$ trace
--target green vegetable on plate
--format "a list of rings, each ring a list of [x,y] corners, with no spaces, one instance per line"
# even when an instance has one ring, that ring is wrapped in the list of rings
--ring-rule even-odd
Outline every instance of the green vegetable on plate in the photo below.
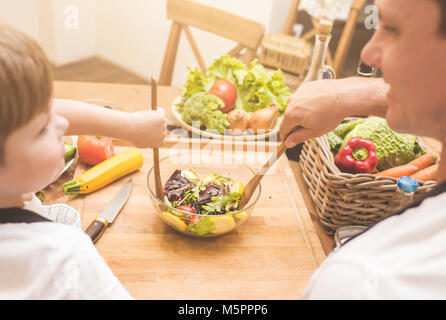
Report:
[[[182,117],[185,122],[200,129],[202,127],[215,130],[220,134],[224,134],[224,132],[229,123],[226,119],[227,115],[220,111],[219,108],[224,106],[224,102],[219,98],[213,95],[206,94],[205,92],[198,92],[188,99],[181,109]]]
[[[184,122],[190,125],[195,121],[199,121],[201,129],[212,129],[217,130],[219,134],[224,134],[224,130],[229,126],[225,113],[216,113],[217,109],[224,110],[229,110],[228,108],[224,109],[225,106],[224,101],[219,98],[209,98],[209,93],[217,80],[222,79],[226,80],[232,83],[236,89],[237,95],[235,102],[234,109],[243,110],[250,113],[260,109],[266,108],[273,104],[278,107],[278,115],[282,115],[287,107],[287,103],[290,93],[289,88],[285,85],[282,71],[279,69],[275,71],[268,71],[260,64],[255,60],[247,66],[241,61],[234,57],[226,56],[217,57],[208,68],[205,73],[200,72],[197,68],[193,69],[189,68],[189,73],[185,83],[181,90],[181,101],[176,104],[177,111],[181,114]]]

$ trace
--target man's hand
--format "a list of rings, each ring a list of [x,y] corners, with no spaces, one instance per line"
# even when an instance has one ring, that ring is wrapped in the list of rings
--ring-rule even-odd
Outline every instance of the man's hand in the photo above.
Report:
[[[130,114],[131,121],[130,122],[132,127],[130,140],[136,147],[143,148],[156,148],[162,146],[167,133],[165,114],[164,109],[161,108],[155,111],[150,111],[152,110],[134,112]]]
[[[318,137],[332,130],[344,119],[344,115],[335,106],[340,99],[339,80],[323,80],[319,81],[314,81],[306,83],[299,87],[297,91],[288,98],[288,106],[285,112],[280,128],[280,135],[284,140],[286,137],[286,144],[289,149],[306,140],[314,137]],[[295,127],[299,127],[295,132],[291,132]]]
[[[299,87],[297,91],[289,97],[288,106],[285,112],[280,128],[280,135],[285,141],[288,148],[294,147],[297,144],[303,142],[308,139],[321,136],[336,128],[336,127],[345,117],[352,116],[363,116],[374,115],[384,117],[387,109],[385,96],[389,87],[380,79],[361,78],[355,77],[336,80],[323,80],[308,82]],[[298,126],[294,133],[291,131]]]

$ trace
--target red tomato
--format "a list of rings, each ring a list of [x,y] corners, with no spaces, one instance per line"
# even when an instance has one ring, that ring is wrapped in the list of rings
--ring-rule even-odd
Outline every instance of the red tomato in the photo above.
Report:
[[[225,104],[225,107],[221,109],[220,110],[225,113],[231,111],[234,107],[234,105],[236,101],[237,96],[237,92],[235,86],[230,82],[224,79],[217,79],[209,92],[209,94],[215,95],[223,100]]]
[[[92,136],[79,136],[77,143],[79,156],[81,161],[87,164],[92,165],[96,165],[114,156],[115,154],[113,146],[112,139],[108,137]]]
[[[196,212],[193,210],[195,209],[191,207],[186,205],[184,205],[176,207],[176,209],[184,211],[191,213],[192,213]]]

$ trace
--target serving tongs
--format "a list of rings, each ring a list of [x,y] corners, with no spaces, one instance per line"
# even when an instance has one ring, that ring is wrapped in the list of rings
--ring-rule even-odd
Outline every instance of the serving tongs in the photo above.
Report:
[[[285,140],[283,140],[276,151],[263,166],[248,183],[245,187],[238,206],[238,210],[242,210],[248,203],[255,191],[262,178],[266,174],[270,167],[272,167],[278,158],[285,152],[287,148],[285,144]]]
[[[164,193],[163,189],[160,175],[159,158],[159,152],[158,148],[153,148],[153,160],[155,184],[156,194],[157,198],[161,200],[162,202],[164,199]],[[157,83],[152,74],[151,81],[151,109],[153,110],[157,110]]]
[[[284,138],[275,153],[273,153],[269,159],[250,181],[246,185],[243,193],[240,200],[237,210],[242,210],[248,203],[255,191],[258,185],[263,177],[267,172],[274,164],[279,157],[287,150],[285,143],[286,139],[289,135],[302,128],[301,126],[297,126],[288,134],[286,138]]]

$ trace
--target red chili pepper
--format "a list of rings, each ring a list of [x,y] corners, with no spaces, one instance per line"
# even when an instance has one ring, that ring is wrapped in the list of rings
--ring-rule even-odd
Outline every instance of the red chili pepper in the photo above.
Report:
[[[184,211],[191,213],[194,213],[195,212],[194,208],[191,207],[186,205],[184,205],[176,207],[176,209]]]
[[[353,137],[347,143],[338,153],[335,157],[335,163],[338,168],[343,172],[355,174],[360,173],[372,173],[375,169],[378,163],[378,158],[375,151],[375,147],[374,143],[370,140],[365,138]]]

